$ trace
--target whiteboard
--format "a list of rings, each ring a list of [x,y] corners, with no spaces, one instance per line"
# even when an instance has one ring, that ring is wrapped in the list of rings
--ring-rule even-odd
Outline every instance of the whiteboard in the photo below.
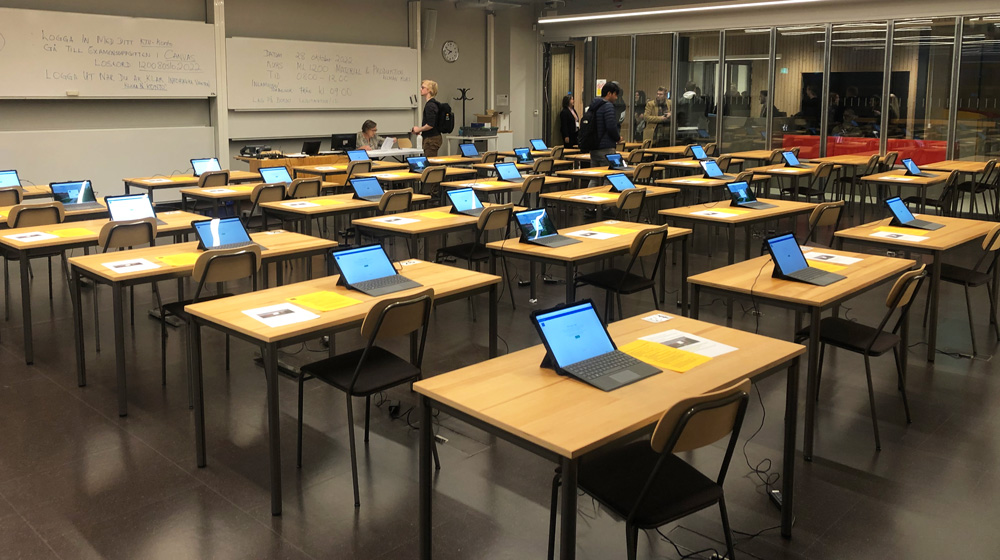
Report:
[[[214,28],[211,24],[199,22],[0,8],[0,97],[31,98],[97,97],[102,98],[143,97],[176,98],[215,97],[216,81]]]
[[[226,40],[229,108],[235,110],[266,110],[409,109],[416,106],[415,96],[419,95],[418,60],[416,48],[235,37]]]

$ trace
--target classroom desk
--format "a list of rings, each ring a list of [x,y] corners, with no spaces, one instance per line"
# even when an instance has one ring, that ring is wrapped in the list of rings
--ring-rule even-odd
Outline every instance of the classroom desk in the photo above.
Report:
[[[416,382],[412,388],[420,395],[419,500],[420,558],[431,559],[433,481],[431,459],[433,407],[561,465],[562,476],[559,558],[576,558],[577,490],[578,461],[589,453],[656,423],[667,409],[683,399],[713,391],[746,378],[758,380],[783,370],[787,373],[783,437],[781,535],[790,539],[793,518],[795,450],[797,423],[799,360],[804,351],[803,346],[679,316],[664,323],[652,324],[642,319],[660,312],[625,319],[609,325],[609,332],[618,345],[673,328],[735,347],[735,351],[714,358],[682,375],[669,370],[608,393],[538,366],[546,352],[541,344],[481,363]]]
[[[220,205],[228,201],[249,201],[251,197],[254,186],[240,185],[227,185],[223,187],[181,189],[182,200],[182,210],[188,210],[188,202],[192,200],[195,205],[200,201],[211,202],[213,206],[213,212],[216,217],[220,216]],[[321,182],[321,190],[340,186],[333,183]]]
[[[107,217],[108,212],[103,200],[100,200],[101,207],[82,210],[75,209],[73,204],[64,205],[65,213],[64,221],[69,222],[74,222],[86,220],[90,220],[102,217]],[[7,221],[10,211],[14,206],[7,206],[5,207],[0,207],[0,226],[7,227]]]
[[[976,174],[984,172],[987,161],[951,160],[942,160],[942,161],[926,164],[920,166],[920,170],[944,171],[948,172],[952,171],[956,171],[967,174]]]
[[[284,221],[303,221],[305,226],[303,232],[307,235],[312,235],[312,223],[314,219],[366,211],[376,209],[379,203],[355,198],[353,193],[322,196],[261,203],[262,212],[269,216],[274,216]],[[431,199],[428,195],[414,194],[412,201],[421,202]]]
[[[897,185],[897,190],[901,190],[902,186],[914,187],[918,189],[921,199],[919,211],[923,212],[926,211],[926,192],[928,187],[946,182],[950,173],[940,172],[930,172],[930,177],[911,176],[907,175],[905,170],[891,170],[889,171],[861,177],[860,181],[873,183],[877,186],[882,184],[889,185],[893,184]],[[864,206],[862,204],[861,219],[863,223],[865,219]]]
[[[589,152],[583,152],[569,155],[564,155],[564,160],[572,162],[576,166],[586,163],[589,165],[591,161]],[[624,162],[628,155],[627,152],[614,152],[622,156]]]
[[[690,190],[703,190],[708,192],[708,202],[714,201],[714,193],[733,181],[730,179],[714,179],[706,178],[702,175],[689,175],[691,176],[675,177],[655,180],[653,184],[665,186],[678,187]],[[749,183],[765,182],[769,180],[771,176],[754,174],[750,180]]]
[[[282,503],[278,379],[278,348],[315,339],[325,334],[357,329],[373,305],[381,299],[337,285],[339,274],[326,277],[212,301],[188,305],[184,309],[194,317],[189,332],[194,368],[194,407],[197,467],[205,467],[207,463],[205,436],[203,377],[201,359],[202,346],[200,331],[202,327],[209,327],[259,346],[262,352],[267,391],[267,415],[272,515],[280,515]],[[487,293],[489,300],[489,357],[497,355],[497,285],[502,281],[500,277],[461,268],[413,260],[402,263],[401,272],[424,287],[391,294],[395,297],[433,287],[435,306],[454,301],[461,301],[475,294]],[[319,318],[282,327],[269,327],[246,315],[242,311],[287,302],[288,298],[327,290],[358,300],[359,303],[331,311],[318,312]]]
[[[902,273],[913,267],[916,262],[912,260],[823,249],[817,251],[863,259],[837,272],[847,278],[824,287],[772,277],[773,265],[769,256],[762,256],[689,277],[687,282],[693,286],[692,317],[698,318],[701,293],[717,294],[727,298],[738,296],[749,297],[755,301],[795,311],[793,336],[801,330],[803,313],[810,316],[810,334],[805,403],[804,457],[811,462],[813,453],[815,410],[820,343],[820,319],[823,311],[837,307],[846,301],[887,282],[893,281]],[[907,348],[908,321],[901,332],[902,348]],[[902,366],[905,373],[907,352],[903,351]]]
[[[305,155],[291,156],[287,156],[276,158],[266,158],[243,156],[234,156],[235,160],[247,163],[251,172],[258,173],[258,170],[263,167],[276,167],[280,166],[285,167],[291,172],[291,169],[296,166],[309,166],[334,164],[342,162],[348,159],[344,153],[338,154],[319,154],[312,156]]]
[[[100,230],[109,220],[100,219],[96,220],[11,229],[4,231],[0,238],[0,246],[7,257],[16,257],[20,264],[20,276],[25,360],[28,365],[33,364],[33,349],[30,284],[29,277],[29,261],[34,257],[77,248],[91,247],[97,244]],[[167,223],[158,227],[157,236],[179,235],[193,231],[190,222],[205,218],[199,215],[180,211],[158,213],[157,217]],[[35,233],[64,232],[66,233],[52,233],[57,237],[34,240],[17,239],[17,236]]]
[[[23,199],[47,198],[51,198],[52,196],[51,188],[47,185],[30,185],[26,186],[22,186]]]
[[[633,175],[635,167],[633,166],[629,169],[622,170],[618,169],[611,169],[606,166],[601,167],[593,167],[556,171],[555,175],[561,177],[567,177],[573,179],[578,186],[582,184],[583,180],[596,180],[603,184],[603,179],[608,175],[620,173],[624,174],[629,177]]]
[[[308,176],[319,176],[324,182],[330,175],[341,175],[346,173],[350,162],[346,163],[329,164],[321,165],[297,166],[292,168],[293,172],[293,177],[297,178],[301,175]],[[405,169],[409,167],[406,163],[394,162],[388,162],[374,159],[371,163],[371,170],[382,170]]]
[[[411,257],[417,253],[417,246],[420,239],[438,235],[444,238],[448,233],[475,228],[478,222],[478,217],[451,213],[452,206],[448,205],[382,216],[364,218],[352,220],[352,224],[355,228],[357,244],[361,245],[361,237],[364,232],[388,234],[406,239]],[[425,242],[422,256],[424,260],[428,260],[428,250]],[[515,211],[521,210],[515,206]]]
[[[655,159],[663,156],[670,158],[682,156],[689,146],[685,145],[677,145],[675,146],[668,146],[642,149],[642,154],[651,154]]]
[[[752,168],[747,170],[756,174],[758,173],[775,177],[790,177],[792,191],[792,199],[798,198],[799,182],[801,177],[814,175],[819,166],[816,165],[802,164],[806,167],[788,167],[783,164],[775,164]],[[833,170],[836,171],[840,169],[840,166],[835,164]],[[780,182],[779,184],[779,193],[780,191]]]
[[[541,194],[540,197],[549,201],[559,204],[583,206],[588,207],[597,206],[597,220],[603,220],[605,212],[616,205],[623,193],[611,192],[611,185],[554,192]],[[663,196],[674,195],[680,192],[679,189],[665,187],[638,185],[637,188],[646,190],[644,205],[648,203],[655,203],[659,206]]]
[[[197,251],[197,242],[190,242],[69,258],[72,277],[71,281],[74,313],[74,338],[76,348],[78,383],[81,387],[86,385],[86,359],[83,341],[83,324],[82,301],[79,284],[82,277],[111,287],[113,296],[116,368],[119,416],[127,416],[126,368],[125,363],[125,339],[123,292],[126,287],[188,277],[192,274],[194,263],[174,266],[158,259],[165,256],[193,253]],[[250,234],[252,239],[266,248],[262,253],[262,267],[285,260],[322,255],[337,246],[336,242],[280,230],[274,230]],[[160,266],[156,269],[127,273],[120,273],[105,265],[140,258]],[[278,283],[282,284],[282,270],[280,264],[277,268]]]
[[[566,278],[565,302],[575,302],[575,272],[578,266],[628,253],[632,242],[641,231],[659,226],[613,220],[606,220],[558,230],[560,234],[574,237],[582,242],[554,248],[531,243],[523,243],[518,238],[492,242],[485,245],[491,252],[490,265],[491,273],[496,271],[496,262],[499,257],[523,258],[530,262],[530,299],[536,299],[536,286],[535,263],[564,267]],[[682,244],[682,259],[680,275],[681,309],[686,314],[688,296],[685,281],[688,274],[688,237],[693,231],[683,228],[669,228],[666,242],[680,240]],[[578,231],[589,231],[602,226],[608,228],[631,230],[627,233],[620,233],[609,239],[596,239],[571,235]],[[659,296],[661,304],[665,298],[665,275],[667,258],[666,253],[660,262]]]
[[[471,188],[478,193],[491,194],[505,195],[508,200],[512,192],[522,190],[523,182],[519,183],[504,181],[497,179],[473,179],[475,180],[453,181],[443,182],[441,186],[448,189],[467,188]],[[546,175],[544,179],[543,189],[552,186],[564,186],[572,182],[572,179]],[[526,181],[528,176],[523,177]]]
[[[188,187],[197,187],[199,178],[192,175],[176,175],[174,176],[167,176],[136,178],[123,178],[125,194],[130,194],[132,188],[146,190],[152,203],[155,190]],[[251,182],[262,183],[263,181],[259,173],[255,172],[229,170],[229,183],[240,183]]]
[[[447,156],[440,156],[428,157],[428,163],[435,166],[440,165],[465,165],[481,162],[481,157],[467,157],[459,155],[449,155]]]
[[[423,174],[410,172],[407,170],[389,170],[375,172],[363,173],[356,175],[359,177],[377,177],[382,183],[419,182]],[[460,178],[472,176],[476,176],[478,172],[474,169],[461,167],[445,167],[445,178]]]
[[[735,263],[735,233],[738,226],[745,227],[744,259],[750,259],[751,243],[751,227],[762,222],[811,213],[818,204],[774,199],[758,199],[763,202],[775,205],[775,208],[761,209],[737,208],[724,201],[712,204],[701,204],[660,210],[659,214],[667,218],[668,222],[677,222],[685,225],[697,223],[728,227],[728,264]]]
[[[738,158],[746,160],[751,160],[763,162],[770,160],[772,150],[762,149],[758,150],[749,150],[728,154],[734,158]]]
[[[531,150],[530,153],[534,158],[543,157],[550,157],[552,152],[552,148],[545,150]],[[565,148],[562,155],[567,156],[581,153],[580,148]],[[508,157],[512,158],[517,156],[513,150],[508,151],[498,152],[498,156],[503,157]]]
[[[697,171],[702,169],[699,161],[691,159],[666,159],[654,161],[654,166],[674,170]],[[730,165],[742,166],[746,160],[735,158],[730,160]],[[710,158],[715,162],[719,158]]]
[[[470,166],[480,172],[495,172],[495,163],[477,163]],[[515,168],[522,172],[533,169],[533,164],[526,164],[516,163]]]
[[[935,362],[938,323],[940,279],[942,262],[946,253],[963,245],[982,239],[997,224],[987,221],[924,215],[916,215],[928,221],[944,224],[943,228],[933,231],[902,227],[894,229],[924,238],[918,241],[908,241],[903,239],[871,236],[881,228],[890,226],[890,218],[834,232],[838,250],[842,247],[845,241],[861,244],[897,248],[917,253],[931,255],[930,276],[929,331],[927,345],[927,362]],[[993,270],[993,285],[989,288],[995,296],[997,288],[997,271]]]
[[[403,161],[400,158],[414,157],[423,155],[423,150],[419,148],[402,148],[394,147],[384,150],[380,149],[374,150],[368,150],[368,156],[371,158],[381,158],[390,157],[395,158],[399,161]]]

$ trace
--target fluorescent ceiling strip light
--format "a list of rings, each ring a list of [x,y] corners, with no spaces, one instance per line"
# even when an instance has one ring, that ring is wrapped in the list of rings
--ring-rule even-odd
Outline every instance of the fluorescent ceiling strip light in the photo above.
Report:
[[[733,4],[698,6],[675,8],[638,10],[619,12],[609,12],[590,14],[542,17],[538,19],[538,23],[542,24],[605,20],[690,13],[725,10],[741,9],[762,8],[800,4],[826,2],[832,0],[766,0],[753,2]]]

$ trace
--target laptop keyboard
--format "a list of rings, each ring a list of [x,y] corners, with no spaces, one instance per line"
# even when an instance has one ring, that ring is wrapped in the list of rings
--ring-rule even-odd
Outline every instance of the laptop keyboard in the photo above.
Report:
[[[823,276],[828,272],[816,268],[810,267],[796,271],[795,275],[800,279],[807,280],[813,280]]]
[[[244,247],[252,245],[256,245],[256,243],[250,242],[237,242],[235,243],[231,243],[219,245],[212,248],[213,249],[230,249]],[[261,248],[263,250],[265,249],[262,245]]]
[[[67,204],[66,207],[67,210],[84,210],[101,209],[105,207],[99,202],[84,202],[82,203],[77,203]]]
[[[405,283],[410,281],[409,279],[399,274],[368,280],[355,284],[355,287],[364,290],[369,290],[383,288]]]
[[[627,368],[640,362],[631,356],[620,351],[613,351],[601,355],[590,358],[574,364],[567,368],[574,375],[585,380],[592,380],[607,374]]]

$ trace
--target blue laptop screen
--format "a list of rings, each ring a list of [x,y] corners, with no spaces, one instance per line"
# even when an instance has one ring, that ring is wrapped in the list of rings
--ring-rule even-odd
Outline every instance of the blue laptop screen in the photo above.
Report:
[[[410,171],[414,173],[420,173],[428,166],[428,162],[426,157],[411,157],[406,160],[410,168]]]
[[[902,159],[902,163],[909,173],[914,174],[919,174],[920,170],[916,163],[910,158]]]
[[[624,167],[623,161],[621,155],[616,153],[606,155],[606,159],[608,160],[609,164],[609,168],[620,168]]]
[[[732,198],[737,204],[741,204],[755,201],[756,199],[754,195],[750,190],[747,182],[734,182],[727,185],[731,193]]]
[[[543,139],[532,139],[529,141],[533,150],[540,151],[549,150],[545,143]]]
[[[708,160],[704,161],[701,161],[700,164],[705,172],[709,177],[720,177],[724,175],[724,174],[716,162],[712,160]]]
[[[396,271],[381,245],[372,245],[348,250],[334,252],[333,256],[341,273],[344,277],[348,284],[355,284],[366,281],[395,275]]]
[[[691,145],[691,151],[694,158],[700,160],[705,159],[708,157],[704,149],[701,145]]]
[[[482,208],[483,206],[472,188],[465,188],[448,191],[447,194],[454,208],[459,211],[463,211],[473,209]]]
[[[478,157],[479,153],[476,147],[473,143],[464,143],[459,145],[461,152],[464,157]]]
[[[530,151],[530,149],[525,147],[526,148],[517,148],[514,150],[517,162],[520,163],[528,163],[532,161],[532,157]]]
[[[347,152],[349,161],[364,161],[370,159],[366,150],[351,150]]]
[[[194,223],[196,233],[204,246],[209,249],[224,245],[236,243],[250,243],[251,240],[239,217],[200,221]]]
[[[899,222],[904,224],[914,220],[914,217],[905,204],[899,197],[894,197],[887,200],[887,204],[890,210]]]
[[[498,163],[494,165],[500,178],[506,181],[521,181],[522,179],[519,171],[514,163],[507,162],[505,163]]]
[[[621,173],[606,176],[608,180],[617,191],[623,191],[629,189],[634,188],[634,185],[626,175]]]
[[[287,168],[283,166],[271,167],[260,168],[259,172],[262,178],[265,183],[290,183],[292,179],[288,172]]]
[[[581,304],[538,315],[536,319],[550,350],[559,366],[565,367],[584,360],[610,352],[615,350],[592,304],[588,303]]]
[[[516,213],[515,216],[522,231],[526,239],[531,240],[557,234],[557,231],[547,214],[545,209],[536,209]]]
[[[71,204],[87,202],[95,202],[96,200],[90,181],[79,181],[56,183],[49,184],[55,200],[64,204]]]
[[[155,212],[149,199],[147,194],[143,193],[142,194],[107,197],[105,199],[112,222],[113,221],[127,221],[155,217]]]
[[[194,176],[199,176],[205,172],[216,171],[220,171],[221,167],[217,158],[203,158],[199,159],[192,159],[191,162]]]
[[[793,152],[789,151],[784,151],[786,152],[782,152],[782,156],[785,162],[790,166],[796,166],[801,164]]]
[[[20,182],[16,170],[8,170],[4,171],[0,171],[0,187],[20,186]]]
[[[364,178],[355,178],[350,181],[353,188],[358,196],[364,198],[377,196],[381,196],[384,192],[377,178],[373,177],[366,177]]]
[[[767,240],[776,263],[782,273],[789,274],[808,267],[806,260],[796,240],[793,235],[790,233],[776,237]]]

